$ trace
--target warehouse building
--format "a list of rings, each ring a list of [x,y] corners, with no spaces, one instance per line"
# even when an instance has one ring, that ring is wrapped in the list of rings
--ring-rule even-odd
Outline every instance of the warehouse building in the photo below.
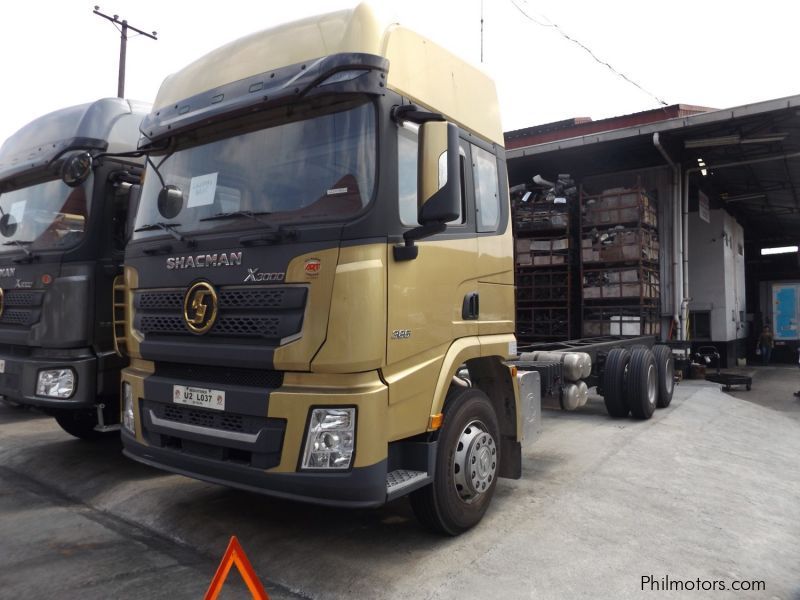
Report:
[[[505,133],[510,187],[526,192],[516,194],[518,313],[521,338],[546,339],[547,333],[575,338],[612,334],[654,333],[665,339],[690,341],[693,346],[716,345],[724,366],[733,366],[740,357],[754,361],[758,336],[765,325],[775,331],[774,361],[797,361],[800,311],[800,273],[797,250],[800,222],[800,95],[722,110],[680,104],[600,121],[573,119]],[[552,213],[564,212],[564,219],[540,219],[548,205]],[[780,254],[768,254],[778,247],[794,249]],[[533,287],[546,282],[552,287]]]

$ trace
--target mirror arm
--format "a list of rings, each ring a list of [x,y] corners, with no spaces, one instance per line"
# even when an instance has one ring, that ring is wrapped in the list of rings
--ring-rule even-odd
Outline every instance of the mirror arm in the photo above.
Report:
[[[432,121],[441,122],[446,120],[442,114],[420,110],[416,105],[411,104],[407,105],[395,106],[391,109],[391,117],[395,122],[400,123],[404,121],[410,121],[414,123],[419,124]]]
[[[422,225],[409,230],[403,234],[404,240],[404,244],[398,244],[393,247],[393,254],[395,261],[405,261],[417,259],[419,249],[415,242],[421,239],[444,232],[448,226],[444,223],[432,223],[430,224]]]

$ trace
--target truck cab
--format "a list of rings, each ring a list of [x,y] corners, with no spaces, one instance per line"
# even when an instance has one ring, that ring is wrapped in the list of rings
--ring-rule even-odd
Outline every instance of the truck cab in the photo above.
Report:
[[[113,281],[122,271],[130,190],[141,174],[142,158],[101,156],[135,151],[139,136],[138,125],[150,106],[119,99],[106,99],[67,108],[39,117],[6,140],[0,148],[0,394],[14,403],[35,407],[54,416],[64,431],[83,439],[93,438],[118,423],[119,372],[126,362],[114,350],[112,303]]]
[[[477,523],[486,511],[499,477],[519,477],[523,419],[515,369],[504,362],[515,355],[513,254],[502,130],[494,84],[486,75],[423,37],[398,25],[384,26],[366,5],[258,32],[211,52],[163,81],[152,111],[143,121],[141,149],[149,153],[142,193],[125,259],[126,346],[132,361],[122,374],[122,436],[125,455],[146,464],[204,480],[276,496],[321,504],[354,507],[378,506],[408,493],[418,517],[431,528],[454,536]]]

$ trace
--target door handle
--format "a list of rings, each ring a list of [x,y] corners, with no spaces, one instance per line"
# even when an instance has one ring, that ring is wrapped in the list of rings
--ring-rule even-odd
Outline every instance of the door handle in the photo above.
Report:
[[[465,295],[462,306],[462,319],[467,320],[477,320],[479,317],[479,296],[478,292],[470,292]]]

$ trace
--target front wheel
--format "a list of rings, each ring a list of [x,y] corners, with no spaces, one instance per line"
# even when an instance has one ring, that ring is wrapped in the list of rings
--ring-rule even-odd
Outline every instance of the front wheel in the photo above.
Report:
[[[489,399],[482,391],[474,388],[457,388],[450,392],[445,404],[443,425],[439,432],[434,481],[429,485],[410,494],[411,505],[418,519],[428,528],[436,532],[454,536],[462,533],[477,524],[483,517],[493,497],[500,465],[499,428],[495,412]]]
[[[96,412],[89,410],[60,410],[53,415],[59,425],[64,431],[77,438],[84,440],[97,440],[103,435],[94,429],[97,424]]]

